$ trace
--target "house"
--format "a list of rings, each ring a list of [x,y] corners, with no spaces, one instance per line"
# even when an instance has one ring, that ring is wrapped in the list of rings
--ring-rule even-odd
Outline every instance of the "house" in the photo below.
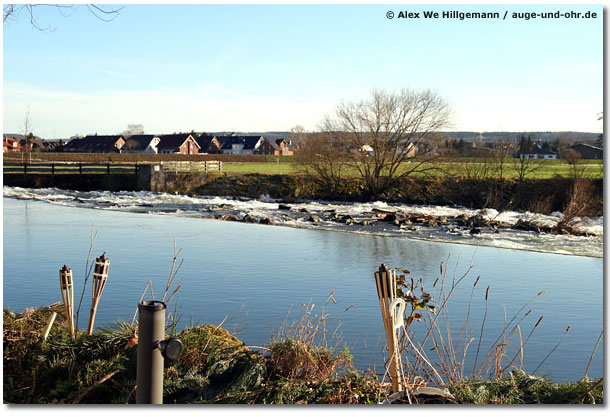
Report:
[[[186,133],[178,133],[180,134],[163,135],[159,136],[160,140],[158,146],[158,154],[199,154],[200,146],[190,134]]]
[[[252,155],[260,153],[259,151],[260,147],[265,140],[264,136],[229,136],[223,141],[222,149],[224,154],[241,155]]]
[[[258,154],[269,155],[277,155],[279,156],[294,155],[294,151],[291,147],[289,142],[282,138],[276,139],[274,140],[265,138],[264,142],[260,145]]]
[[[158,154],[158,145],[160,141],[159,137],[155,135],[137,134],[139,135],[133,135],[128,138],[127,139],[122,149],[122,153],[131,154]]]
[[[90,135],[83,138],[73,139],[69,142],[63,148],[65,152],[92,153],[120,153],[126,141],[122,135]]]
[[[22,149],[29,152],[36,151],[40,151],[47,150],[48,144],[49,143],[38,137],[31,137],[26,140],[25,138],[20,140],[20,144]]]
[[[535,144],[529,153],[525,153],[519,154],[519,158],[524,159],[558,159],[558,154],[545,149],[541,147],[537,144]]]
[[[574,150],[580,154],[582,159],[596,159],[600,160],[603,159],[603,149],[599,147],[594,146],[585,144],[576,144],[570,147],[570,148]]]
[[[15,152],[21,152],[22,150],[19,140],[13,137],[8,135],[4,135],[3,138],[3,151],[4,153]]]
[[[224,137],[219,137],[211,135],[203,135],[196,139],[196,140],[200,147],[200,153],[219,154],[221,151]]]
[[[416,146],[410,142],[406,144],[406,148],[400,148],[400,145],[395,145],[397,146],[396,153],[405,151],[404,156],[407,158],[411,158],[415,157],[416,153]],[[363,144],[360,148],[359,147],[357,152],[371,156],[375,156],[375,151],[373,147],[367,144]],[[400,154],[402,158],[403,154]]]

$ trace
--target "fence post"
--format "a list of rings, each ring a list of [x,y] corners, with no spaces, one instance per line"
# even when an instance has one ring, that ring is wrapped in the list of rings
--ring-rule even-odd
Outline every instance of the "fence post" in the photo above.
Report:
[[[24,174],[27,175],[27,161],[24,161]]]
[[[110,162],[107,162],[107,174],[110,174]]]
[[[55,163],[53,162],[51,166],[51,169],[52,175],[55,175]]]
[[[136,160],[135,165],[135,173],[137,176],[138,172],[138,163]]]
[[[82,162],[79,162],[79,174],[82,174]]]

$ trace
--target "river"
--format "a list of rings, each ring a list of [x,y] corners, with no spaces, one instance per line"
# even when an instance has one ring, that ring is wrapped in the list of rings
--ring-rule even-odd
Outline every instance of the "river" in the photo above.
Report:
[[[518,315],[533,310],[520,324],[524,339],[539,318],[544,317],[525,348],[525,370],[533,371],[557,344],[569,325],[569,332],[536,373],[560,381],[581,379],[603,326],[603,259],[595,254],[603,252],[601,238],[565,238],[561,251],[581,244],[592,257],[552,253],[553,243],[546,243],[549,249],[538,251],[513,249],[489,245],[489,241],[445,241],[432,237],[378,233],[355,233],[356,229],[303,228],[287,218],[285,227],[205,219],[183,209],[151,210],[151,201],[181,197],[149,194],[137,210],[115,204],[123,198],[142,198],[138,193],[106,193],[92,205],[87,203],[92,194],[72,192],[67,198],[57,198],[58,190],[28,190],[5,187],[3,202],[3,306],[18,311],[34,306],[45,306],[61,299],[58,283],[58,271],[65,263],[75,271],[75,300],[79,299],[92,232],[97,234],[92,252],[95,257],[104,252],[111,261],[109,278],[97,314],[96,325],[132,320],[138,300],[150,279],[156,296],[160,298],[171,269],[175,245],[183,262],[177,277],[183,282],[169,310],[178,312],[180,328],[198,324],[221,324],[249,345],[265,346],[286,321],[297,320],[304,304],[314,304],[314,314],[328,313],[326,324],[329,336],[340,325],[338,336],[330,342],[350,347],[357,368],[383,367],[383,348],[385,341],[373,275],[380,264],[408,269],[414,278],[422,278],[425,289],[430,292],[444,262],[448,282],[463,275],[472,266],[465,281],[454,292],[450,306],[456,331],[460,332],[474,281],[480,276],[471,305],[471,335],[477,339],[485,316],[485,291],[489,287],[488,312],[485,319],[482,352],[529,299],[536,299]],[[603,377],[603,346],[599,347],[588,373],[590,377]],[[79,327],[86,327],[91,293],[90,286],[85,293]],[[263,204],[225,200],[218,205]],[[475,347],[470,348],[467,367],[471,364]],[[527,239],[520,235],[518,244],[527,246]]]

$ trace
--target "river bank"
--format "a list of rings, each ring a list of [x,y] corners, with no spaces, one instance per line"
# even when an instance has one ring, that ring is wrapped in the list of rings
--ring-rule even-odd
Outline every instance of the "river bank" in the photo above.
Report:
[[[603,216],[603,180],[582,180],[588,187],[579,194],[575,192],[573,179],[560,177],[519,181],[508,179],[469,179],[454,177],[438,177],[434,178],[407,178],[395,188],[380,196],[377,200],[389,203],[454,206],[476,209],[490,208],[500,211],[508,210],[546,214],[565,211],[574,199],[582,206],[579,216]],[[319,200],[349,202],[365,202],[357,179],[345,179],[338,191],[329,192],[313,177],[301,175],[227,174],[175,174],[167,173],[157,191],[194,195],[237,197],[256,199],[263,195],[284,202],[302,202],[308,200]],[[146,190],[134,175],[119,174],[99,175],[76,175],[4,174],[4,185],[28,188],[47,188],[51,187],[82,191],[104,190],[113,191],[131,191]]]
[[[373,404],[387,401],[391,393],[390,384],[371,371],[360,372],[351,367],[351,359],[348,351],[337,352],[325,347],[289,338],[273,341],[267,346],[249,347],[221,326],[201,325],[185,329],[176,335],[184,344],[183,355],[175,362],[166,364],[164,371],[164,403],[253,404]],[[23,404],[67,403],[78,404],[122,404],[135,402],[137,330],[126,323],[117,323],[88,336],[82,331],[72,343],[62,315],[63,305],[57,303],[48,307],[28,310],[21,313],[3,309],[4,403]],[[435,389],[426,388],[427,383],[422,380],[408,388],[411,403],[490,404],[532,404],[603,403],[603,379],[560,384],[516,370],[501,378],[489,381],[467,380]],[[59,314],[47,340],[42,335],[50,316],[54,312]]]

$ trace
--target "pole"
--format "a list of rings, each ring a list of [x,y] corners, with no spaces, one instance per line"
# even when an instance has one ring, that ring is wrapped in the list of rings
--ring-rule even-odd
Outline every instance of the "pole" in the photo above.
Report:
[[[165,314],[166,304],[161,301],[150,300],[138,304],[139,319],[138,330],[137,369],[137,377],[136,404],[163,404],[163,377],[164,359],[160,349],[158,347],[165,337]]]

